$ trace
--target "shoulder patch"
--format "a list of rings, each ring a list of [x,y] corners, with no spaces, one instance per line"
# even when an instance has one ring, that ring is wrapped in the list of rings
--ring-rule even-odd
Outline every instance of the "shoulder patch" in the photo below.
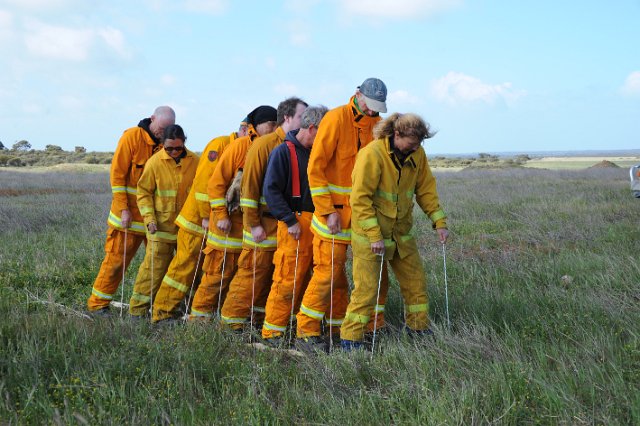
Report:
[[[213,150],[208,152],[208,158],[210,162],[211,162],[215,161],[218,157],[218,152]]]

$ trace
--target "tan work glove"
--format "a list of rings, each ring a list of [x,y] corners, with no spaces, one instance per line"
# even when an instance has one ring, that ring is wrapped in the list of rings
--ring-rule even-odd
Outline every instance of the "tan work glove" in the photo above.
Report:
[[[242,177],[243,173],[241,168],[236,174],[232,182],[227,191],[226,196],[226,203],[229,214],[238,210],[240,205],[240,197]]]

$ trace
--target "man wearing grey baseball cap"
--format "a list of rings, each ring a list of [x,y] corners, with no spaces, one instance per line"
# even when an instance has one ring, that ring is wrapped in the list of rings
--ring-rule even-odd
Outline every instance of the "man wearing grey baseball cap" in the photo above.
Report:
[[[379,78],[368,78],[358,87],[348,104],[340,106],[326,113],[319,125],[315,141],[311,151],[307,170],[310,189],[315,211],[312,218],[314,268],[312,277],[303,296],[297,319],[297,331],[296,348],[308,352],[329,350],[334,341],[331,336],[329,346],[321,335],[321,325],[323,321],[327,324],[330,336],[337,335],[345,316],[348,300],[348,290],[345,266],[347,249],[351,241],[351,209],[349,200],[351,189],[351,176],[357,152],[373,140],[373,126],[380,121],[379,113],[387,111],[386,104],[387,88]],[[379,306],[375,310],[381,314],[386,294],[381,294]],[[384,321],[378,316],[377,325],[381,327]]]

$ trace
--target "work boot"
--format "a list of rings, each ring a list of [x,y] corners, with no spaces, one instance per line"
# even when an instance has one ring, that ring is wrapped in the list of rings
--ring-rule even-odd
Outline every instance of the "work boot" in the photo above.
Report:
[[[406,327],[406,331],[407,337],[416,342],[433,343],[435,342],[435,336],[433,332],[430,328],[423,330],[414,330]]]
[[[340,346],[343,352],[351,352],[355,350],[364,350],[365,346],[364,342],[360,341],[347,340],[343,339],[342,339],[340,343]]]
[[[310,336],[306,337],[296,338],[295,343],[295,348],[300,351],[311,354],[318,353],[328,353],[329,347],[325,339],[321,336]]]
[[[146,315],[136,315],[130,314],[128,318],[131,323],[141,324],[147,322],[148,316]]]
[[[87,311],[87,315],[94,319],[100,319],[111,318],[112,314],[109,307],[105,307],[100,309],[91,311]]]
[[[285,339],[281,336],[275,336],[277,337],[263,338],[262,341],[263,343],[268,346],[274,348],[285,348],[286,344]]]
[[[180,325],[184,323],[183,319],[178,318],[170,317],[155,322],[153,325],[158,328],[173,328]]]
[[[376,342],[379,339],[383,338],[383,336],[388,336],[391,334],[391,330],[389,328],[385,327],[381,327],[376,330]],[[364,336],[363,340],[365,343],[370,345],[373,341],[373,331],[369,331],[364,334]]]

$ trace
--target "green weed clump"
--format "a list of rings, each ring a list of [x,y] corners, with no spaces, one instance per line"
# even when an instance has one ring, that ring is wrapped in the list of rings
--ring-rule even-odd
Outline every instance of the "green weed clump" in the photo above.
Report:
[[[479,170],[438,173],[438,186],[452,235],[446,247],[450,329],[447,325],[442,249],[427,219],[416,209],[414,230],[428,276],[431,315],[436,341],[411,341],[402,332],[403,305],[393,277],[385,312],[389,332],[379,337],[377,353],[336,353],[300,358],[276,351],[258,351],[220,331],[215,324],[194,324],[163,330],[117,317],[97,322],[80,317],[102,258],[110,193],[107,174],[0,172],[0,381],[0,424],[492,424],[639,424],[640,418],[640,231],[637,200],[630,195],[625,170],[551,171],[519,169]],[[142,252],[127,272],[126,302]]]

